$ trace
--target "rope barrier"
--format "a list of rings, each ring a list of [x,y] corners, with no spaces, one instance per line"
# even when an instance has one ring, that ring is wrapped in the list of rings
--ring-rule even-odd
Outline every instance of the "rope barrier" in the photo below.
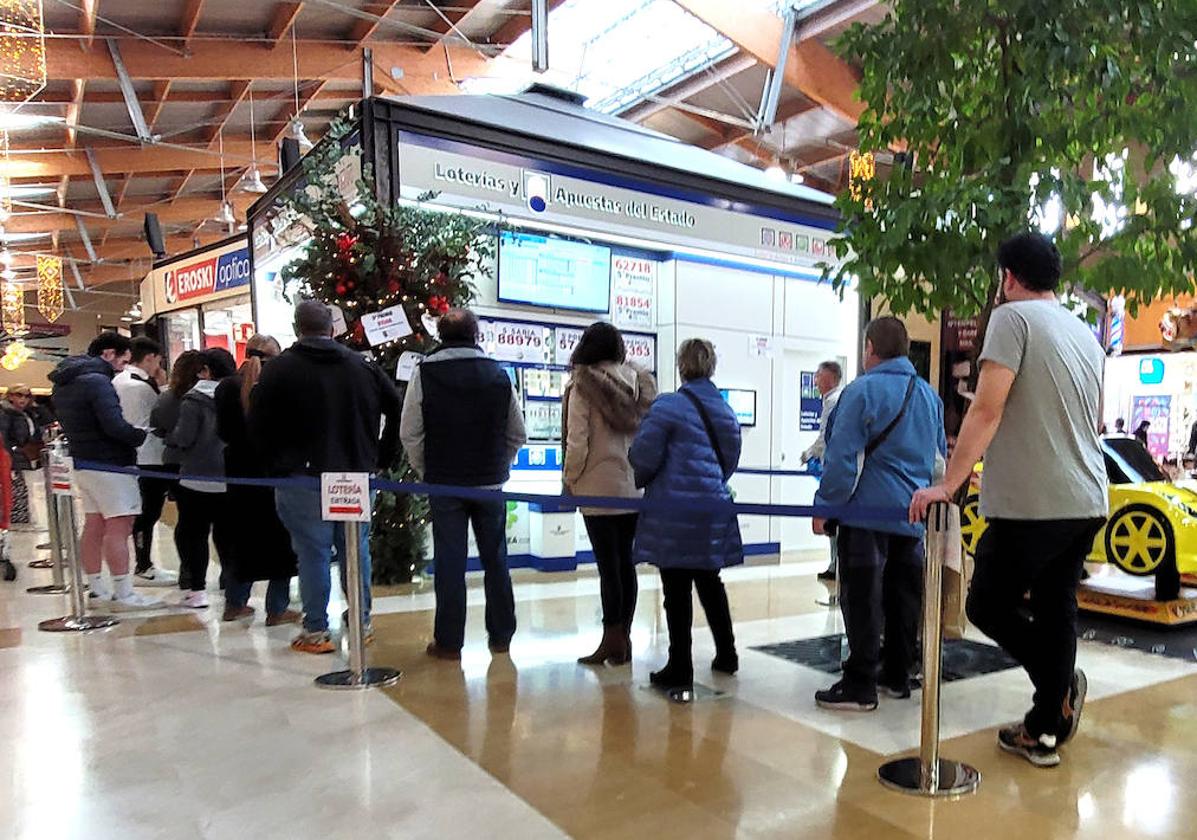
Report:
[[[723,514],[751,515],[879,522],[908,522],[907,508],[854,505],[797,505],[738,502],[719,499],[676,496],[655,499],[516,492],[503,490],[371,478],[371,489],[398,493],[456,498],[477,501],[515,501],[567,508],[584,507],[676,515]],[[183,474],[143,469],[135,466],[120,466],[85,460],[75,460],[75,470],[113,473],[133,476],[264,487],[319,489],[319,479],[311,476],[296,476],[276,478],[256,478]]]

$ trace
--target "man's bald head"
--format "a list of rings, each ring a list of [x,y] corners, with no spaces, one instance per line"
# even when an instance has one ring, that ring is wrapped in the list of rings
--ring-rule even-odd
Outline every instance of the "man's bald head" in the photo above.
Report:
[[[476,344],[478,340],[479,332],[479,325],[477,317],[471,310],[464,308],[451,308],[439,319],[437,327],[439,337],[442,342],[450,342]]]
[[[314,300],[302,300],[295,308],[294,323],[296,334],[300,337],[331,337],[332,333],[333,319],[331,309],[324,303]]]

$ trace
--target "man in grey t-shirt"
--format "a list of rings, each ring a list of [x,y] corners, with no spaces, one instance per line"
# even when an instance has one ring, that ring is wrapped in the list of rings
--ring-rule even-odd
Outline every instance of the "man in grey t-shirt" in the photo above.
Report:
[[[1086,324],[1059,304],[1057,295],[1062,269],[1058,249],[1044,236],[1026,232],[1002,243],[997,257],[1003,276],[1003,302],[992,313],[981,355],[981,369],[975,400],[966,416],[943,483],[915,493],[910,512],[912,522],[923,518],[930,503],[948,500],[969,479],[979,458],[985,457],[980,506],[990,523],[976,551],[976,566],[967,604],[968,617],[1026,669],[1035,687],[1033,705],[1022,723],[999,732],[999,746],[1040,766],[1056,766],[1061,760],[1056,748],[1076,734],[1087,687],[1084,673],[1076,668],[1076,590],[1085,558],[1108,513],[1107,480],[1097,431],[1104,353]],[[1025,612],[1024,595],[1030,591],[1029,617]]]

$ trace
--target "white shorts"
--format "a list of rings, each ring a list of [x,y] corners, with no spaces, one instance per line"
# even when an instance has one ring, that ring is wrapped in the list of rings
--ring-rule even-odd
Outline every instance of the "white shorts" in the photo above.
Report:
[[[141,499],[139,485],[136,476],[123,474],[81,470],[75,470],[73,476],[76,489],[84,514],[93,514],[97,513],[106,518],[136,515],[141,513]]]

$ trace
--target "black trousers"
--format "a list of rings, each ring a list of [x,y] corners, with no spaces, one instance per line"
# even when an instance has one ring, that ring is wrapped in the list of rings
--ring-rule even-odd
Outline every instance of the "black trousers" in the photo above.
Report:
[[[629,630],[633,620],[638,594],[638,583],[632,552],[638,517],[636,513],[611,515],[584,515],[584,522],[592,547],[600,580],[600,591],[604,626],[620,626]]]
[[[923,547],[921,538],[841,526],[837,535],[839,566],[839,596],[850,652],[843,668],[844,682],[850,689],[875,697],[878,678],[888,685],[902,686],[907,679],[916,655],[923,577]]]
[[[224,586],[224,568],[233,554],[234,547],[230,540],[229,516],[224,492],[212,493],[196,491],[179,485],[174,491],[179,513],[174,535],[182,572],[179,579],[186,581],[191,591],[203,591],[206,587],[206,575],[209,562],[209,534],[215,544],[222,566],[221,585]]]
[[[1085,558],[1104,520],[991,520],[977,547],[974,574],[966,606],[968,616],[975,626],[995,641],[1026,670],[1035,688],[1033,704],[1024,721],[1030,735],[1058,734],[1063,728],[1063,705],[1070,688],[1076,660],[1076,592]],[[1029,604],[1024,598],[1030,592]]]
[[[692,671],[692,640],[693,608],[691,584],[697,593],[715,643],[717,654],[732,655],[735,651],[735,640],[727,595],[718,570],[660,569],[664,599],[664,606],[670,642],[669,663],[670,668],[683,668]]]
[[[135,572],[143,572],[152,567],[151,552],[154,527],[159,520],[167,497],[177,482],[173,479],[150,477],[139,477],[138,481],[143,509],[134,521],[133,536],[136,561]],[[142,465],[144,469],[155,471],[177,472],[177,465]]]

